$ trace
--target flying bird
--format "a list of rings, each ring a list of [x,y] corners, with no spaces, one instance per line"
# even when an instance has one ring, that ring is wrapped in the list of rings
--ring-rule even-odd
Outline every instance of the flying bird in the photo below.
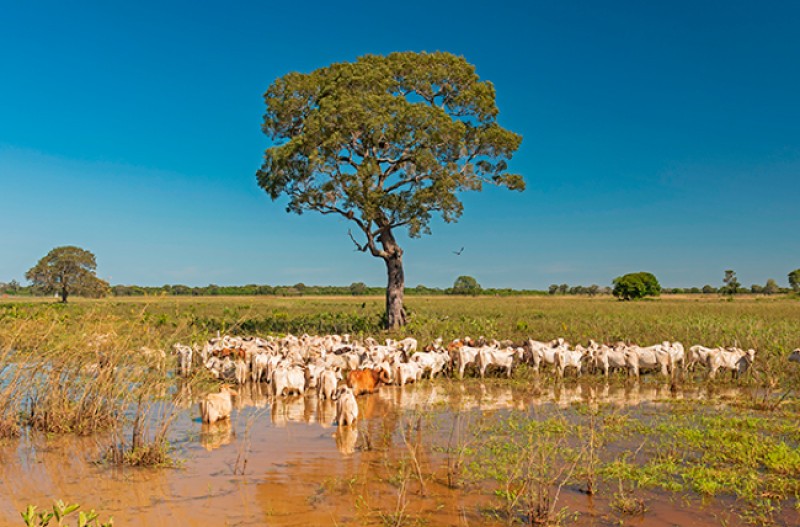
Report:
[[[457,251],[453,251],[453,254],[460,256],[464,250],[464,247],[461,248],[461,249]]]

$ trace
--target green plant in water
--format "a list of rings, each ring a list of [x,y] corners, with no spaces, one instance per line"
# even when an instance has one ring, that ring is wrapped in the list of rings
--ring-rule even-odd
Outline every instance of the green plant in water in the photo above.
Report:
[[[37,512],[37,506],[29,504],[24,512],[20,513],[25,523],[26,527],[45,527],[51,525],[51,522],[55,520],[55,525],[60,526],[71,525],[71,523],[65,523],[65,518],[78,511],[78,515],[74,524],[78,527],[113,527],[113,519],[111,518],[106,522],[100,522],[98,514],[93,509],[88,512],[77,510],[81,507],[77,504],[66,505],[62,500],[58,500],[53,504],[52,508],[41,512]]]

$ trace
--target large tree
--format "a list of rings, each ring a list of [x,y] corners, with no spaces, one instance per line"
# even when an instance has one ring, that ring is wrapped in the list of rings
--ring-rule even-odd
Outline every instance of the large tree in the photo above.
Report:
[[[30,281],[36,289],[48,294],[57,293],[61,300],[65,304],[69,295],[79,295],[95,297],[107,294],[109,290],[109,284],[96,276],[96,260],[94,254],[86,250],[73,246],[61,246],[53,249],[25,274],[26,279]]]
[[[386,327],[392,329],[404,325],[407,319],[403,307],[404,286],[403,251],[397,242],[396,231],[403,228],[411,238],[430,233],[429,222],[436,213],[446,222],[456,221],[464,209],[458,193],[468,190],[480,191],[486,183],[523,191],[525,183],[520,175],[507,173],[507,163],[521,143],[521,136],[498,126],[494,85],[480,80],[473,65],[453,54],[402,52],[385,56],[366,55],[351,63],[338,63],[307,73],[290,73],[276,80],[265,93],[266,111],[262,128],[272,143],[257,174],[258,182],[274,201],[284,194],[288,199],[287,211],[300,214],[308,210],[345,217],[357,230],[357,235],[347,232],[358,250],[384,260],[387,272]]]
[[[639,272],[637,273],[630,273],[614,279],[613,282],[614,287],[612,293],[613,295],[621,300],[629,300],[642,298],[646,296],[658,296],[661,292],[661,287],[657,279],[652,273],[646,272]]]
[[[790,287],[796,292],[800,292],[800,269],[792,270],[788,275],[788,279]]]

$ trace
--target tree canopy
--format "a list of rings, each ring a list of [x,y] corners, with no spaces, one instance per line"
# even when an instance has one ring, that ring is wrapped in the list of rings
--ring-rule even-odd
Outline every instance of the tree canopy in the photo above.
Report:
[[[86,250],[73,246],[62,246],[53,249],[26,273],[25,277],[38,289],[48,294],[57,293],[64,304],[69,296],[74,295],[95,297],[104,296],[109,292],[109,284],[96,276],[96,260],[94,254]]]
[[[725,271],[725,275],[723,279],[724,286],[719,289],[719,293],[730,295],[734,295],[738,293],[741,285],[736,276],[735,271],[730,269]]]
[[[452,290],[452,294],[469,295],[478,295],[482,290],[482,288],[475,278],[471,276],[465,276],[461,275],[455,281]]]
[[[792,270],[788,275],[788,279],[790,287],[796,292],[800,292],[800,269]]]
[[[613,295],[621,300],[629,300],[641,298],[648,296],[658,296],[661,292],[661,287],[658,281],[654,275],[648,272],[638,272],[624,275],[613,280]]]
[[[447,53],[401,52],[386,56],[366,55],[351,63],[338,63],[307,73],[290,73],[276,80],[264,95],[266,106],[262,130],[273,141],[257,174],[258,183],[273,200],[287,196],[287,211],[301,214],[307,210],[344,217],[357,228],[358,237],[348,233],[357,249],[384,260],[387,267],[387,327],[396,327],[406,322],[402,304],[404,281],[401,250],[395,239],[395,229],[403,228],[411,238],[430,233],[429,222],[435,213],[446,222],[456,221],[464,211],[458,192],[470,190],[480,191],[486,183],[523,191],[525,185],[521,176],[507,172],[507,162],[520,145],[522,137],[498,126],[494,86],[479,79],[474,67],[463,58]]]

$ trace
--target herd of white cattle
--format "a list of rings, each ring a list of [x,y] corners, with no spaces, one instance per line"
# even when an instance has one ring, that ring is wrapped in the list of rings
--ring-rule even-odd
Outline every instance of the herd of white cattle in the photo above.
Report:
[[[608,345],[590,341],[588,346],[571,346],[562,338],[546,342],[528,340],[520,345],[507,341],[463,338],[445,344],[441,338],[419,351],[417,339],[409,338],[398,341],[387,339],[383,345],[371,338],[353,342],[348,335],[261,337],[236,337],[225,335],[211,339],[202,346],[174,344],[180,375],[189,376],[195,364],[202,364],[215,378],[238,384],[267,382],[272,396],[301,395],[315,389],[319,398],[337,400],[336,422],[341,425],[351,424],[357,417],[356,393],[371,393],[379,383],[402,385],[416,382],[427,376],[432,379],[441,374],[462,377],[472,367],[482,378],[493,369],[510,377],[515,366],[526,363],[537,374],[546,367],[562,378],[568,370],[574,370],[578,377],[585,372],[600,372],[607,377],[612,370],[622,370],[636,378],[646,371],[655,371],[669,379],[700,367],[706,368],[708,378],[714,378],[720,370],[729,370],[734,376],[746,371],[755,362],[755,349],[691,346],[687,352],[681,343],[668,341],[645,347],[623,343]],[[211,422],[228,417],[232,407],[230,397],[235,391],[224,386],[221,393],[209,395],[200,405],[203,422]],[[346,384],[342,373],[371,369],[376,383],[369,381],[366,386],[353,384],[363,381],[363,376],[348,374]],[[800,348],[789,354],[789,361],[800,362]]]

